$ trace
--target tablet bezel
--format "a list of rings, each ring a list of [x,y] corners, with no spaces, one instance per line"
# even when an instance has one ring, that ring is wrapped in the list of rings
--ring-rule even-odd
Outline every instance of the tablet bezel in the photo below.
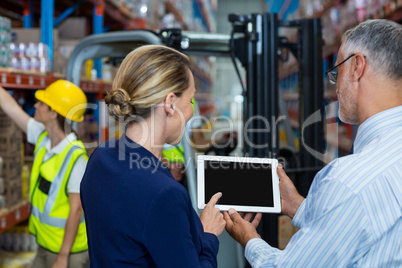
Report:
[[[199,155],[197,158],[197,207],[203,210],[209,200],[205,201],[205,161],[236,162],[268,164],[272,164],[272,183],[274,207],[250,206],[228,205],[223,205],[217,204],[215,207],[219,208],[222,211],[227,211],[231,208],[233,208],[237,211],[244,212],[252,212],[275,213],[281,213],[281,203],[279,187],[279,178],[276,171],[278,164],[278,159],[263,158],[243,157],[220,156],[206,155]]]

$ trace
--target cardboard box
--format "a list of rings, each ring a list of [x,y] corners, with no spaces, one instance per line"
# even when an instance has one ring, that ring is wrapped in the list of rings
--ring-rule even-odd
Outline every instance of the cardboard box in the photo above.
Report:
[[[87,25],[87,18],[83,17],[70,17],[61,22],[60,24],[57,28],[59,33],[59,38],[62,39],[81,39],[85,38],[88,34]]]
[[[29,42],[37,43],[41,43],[41,29],[39,28],[32,28],[28,29],[20,28],[12,28],[12,42],[17,43],[31,43]],[[57,51],[57,49],[59,45],[59,32],[57,29],[53,29],[53,51]]]
[[[13,130],[14,128],[14,122],[9,118],[7,114],[6,115],[0,107],[0,130],[1,130],[0,134],[1,134],[5,131],[7,131],[8,132]]]
[[[0,157],[2,158],[1,175],[3,182],[3,194],[6,207],[12,206],[23,200],[22,199],[22,154],[21,150],[22,138],[22,132],[10,118],[0,109]]]
[[[5,190],[4,179],[0,177],[0,195],[3,194],[4,194]]]
[[[278,248],[282,250],[285,249],[286,246],[291,239],[294,234],[298,231],[298,228],[294,227],[292,224],[292,220],[289,216],[282,215],[278,217]]]
[[[21,154],[22,133],[22,131],[16,128],[14,132],[5,133],[7,132],[1,132],[0,135],[0,156],[4,156],[5,157],[10,155],[12,156],[16,155]],[[1,126],[0,129],[2,129]]]
[[[22,132],[9,116],[8,116],[0,108],[0,156],[3,157],[3,162],[9,157],[19,157],[20,158],[19,162],[21,162],[21,150],[22,136]]]
[[[81,40],[82,39],[60,39],[59,41],[59,45],[57,50],[54,50],[53,59],[53,65],[54,69],[53,69],[55,73],[59,73],[65,75],[66,75],[68,61],[71,54],[75,47]]]
[[[21,173],[22,175],[22,163],[21,154],[17,155],[19,154],[11,156],[10,155],[6,156],[2,156],[3,160],[3,164],[2,177],[3,177],[5,181],[14,180],[22,180]]]
[[[19,203],[23,200],[22,195],[22,184],[21,180],[13,180],[9,181],[5,181],[5,190],[3,195],[5,199],[5,207],[9,208]]]

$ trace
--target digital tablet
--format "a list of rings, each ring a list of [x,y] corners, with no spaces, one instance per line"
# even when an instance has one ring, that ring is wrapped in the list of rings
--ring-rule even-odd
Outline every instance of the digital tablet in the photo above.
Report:
[[[238,157],[200,155],[197,159],[198,208],[203,209],[213,195],[218,192],[222,192],[222,196],[216,207],[223,211],[233,208],[241,212],[250,212],[281,213],[281,207],[279,185],[279,179],[276,171],[278,163],[277,159]]]

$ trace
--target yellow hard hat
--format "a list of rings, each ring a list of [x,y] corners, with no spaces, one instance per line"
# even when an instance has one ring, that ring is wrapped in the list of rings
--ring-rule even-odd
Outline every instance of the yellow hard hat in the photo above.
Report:
[[[45,90],[36,90],[35,96],[38,100],[48,105],[51,109],[55,111],[62,116],[73,121],[82,121],[83,119],[87,104],[87,99],[84,92],[78,87],[72,83],[66,80],[58,80],[50,84]]]

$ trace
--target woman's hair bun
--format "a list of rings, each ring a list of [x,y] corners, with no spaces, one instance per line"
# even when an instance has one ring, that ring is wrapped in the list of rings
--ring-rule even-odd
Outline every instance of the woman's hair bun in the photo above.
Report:
[[[120,88],[118,88],[113,90],[105,97],[105,101],[108,106],[109,113],[110,115],[115,117],[116,120],[120,121],[125,120],[129,117],[131,117],[135,115],[135,108],[133,104],[131,104],[130,96],[128,94],[125,89]]]
[[[106,96],[105,101],[108,106],[110,115],[120,122],[128,123],[132,121],[140,121],[149,117],[152,112],[154,107],[163,102],[166,97],[169,93],[175,93],[178,97],[189,88],[190,84],[189,60],[187,56],[171,48],[165,46],[153,45],[146,45],[135,49],[126,56],[120,66],[113,81],[112,87],[112,91]]]

